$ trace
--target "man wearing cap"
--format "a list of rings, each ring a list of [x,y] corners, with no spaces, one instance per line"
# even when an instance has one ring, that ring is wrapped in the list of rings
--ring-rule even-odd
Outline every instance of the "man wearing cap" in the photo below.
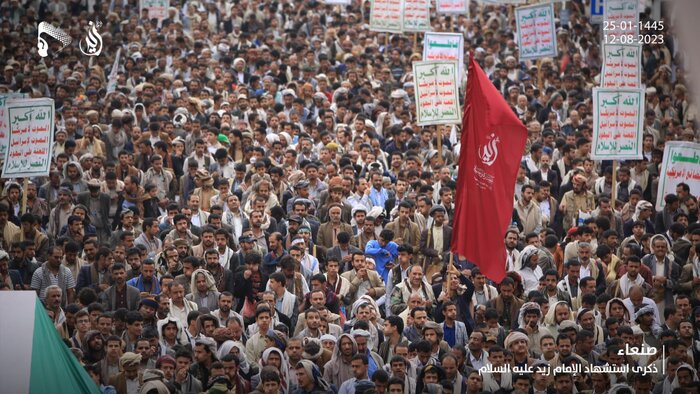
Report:
[[[109,381],[109,385],[113,386],[118,394],[128,394],[137,393],[139,388],[141,385],[141,376],[140,367],[142,356],[131,352],[126,352],[119,358],[119,365],[121,372],[118,374],[110,377]]]
[[[104,243],[108,238],[110,229],[109,222],[109,217],[110,199],[108,194],[100,192],[101,184],[99,180],[95,179],[88,180],[88,190],[78,194],[77,199],[78,204],[84,205],[88,210],[88,216],[91,224],[95,226],[99,240]]]

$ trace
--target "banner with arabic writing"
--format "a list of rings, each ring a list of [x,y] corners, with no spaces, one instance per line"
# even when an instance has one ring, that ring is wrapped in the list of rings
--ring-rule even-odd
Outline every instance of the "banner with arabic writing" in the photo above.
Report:
[[[554,16],[554,8],[552,3],[548,4],[539,4],[531,6],[520,7],[515,10],[518,37],[517,36],[520,53],[520,59],[535,59],[545,57],[557,57],[557,45]]]
[[[446,33],[426,32],[424,36],[423,61],[456,61],[459,66],[459,81],[463,81],[464,69],[464,58],[463,42],[464,38],[462,34],[458,33]]]
[[[370,30],[380,32],[393,32],[398,33],[402,31],[403,27],[403,0],[371,0],[370,17]]]
[[[28,94],[24,93],[4,93],[0,95],[0,158],[4,158],[6,153],[7,148],[9,139],[9,124],[6,119],[7,105],[11,100],[24,98],[28,98]]]
[[[431,30],[430,19],[430,0],[404,0],[403,31],[412,32],[425,32]]]
[[[461,113],[458,95],[458,64],[454,61],[423,61],[421,62],[413,62],[413,73],[415,80],[415,96],[416,102],[417,124],[421,126],[443,124],[461,124]]]
[[[146,9],[148,10],[148,19],[157,19],[159,28],[164,19],[168,18],[168,9],[170,5],[168,0],[140,0],[140,15],[143,15],[143,10]]]
[[[601,87],[608,88],[641,88],[641,45],[603,44],[603,66],[601,76]]]
[[[603,3],[604,10],[603,15],[604,25],[603,34],[605,35],[604,42],[617,43],[627,39],[622,36],[632,37],[632,41],[636,40],[639,33],[639,12],[638,10],[639,4],[638,0],[605,0]]]
[[[447,14],[454,13],[465,15],[468,19],[469,15],[469,0],[436,0],[436,13],[445,13]]]
[[[430,19],[430,0],[372,0],[370,11],[370,30],[381,32],[425,32],[431,30]]]
[[[591,154],[591,159],[613,160],[641,159],[643,155],[642,141],[643,137],[644,91],[641,89],[593,88],[593,138]]]
[[[54,115],[55,109],[53,99],[39,98],[41,99],[22,99],[12,100],[7,103],[5,121],[9,126],[8,144],[3,167],[2,178],[33,177],[48,176],[50,168],[54,130]]]
[[[696,196],[700,194],[700,144],[687,142],[674,141],[672,142],[666,142],[661,166],[656,203],[656,209],[659,210],[663,209],[665,205],[664,196],[676,193],[676,187],[680,182],[689,185],[690,190],[690,194]]]

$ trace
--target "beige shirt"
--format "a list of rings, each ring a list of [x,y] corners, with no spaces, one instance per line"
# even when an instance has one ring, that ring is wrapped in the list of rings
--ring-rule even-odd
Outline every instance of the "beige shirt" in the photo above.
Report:
[[[442,253],[443,247],[443,230],[442,232],[443,227],[433,226],[433,230],[432,232],[434,249],[440,254]]]

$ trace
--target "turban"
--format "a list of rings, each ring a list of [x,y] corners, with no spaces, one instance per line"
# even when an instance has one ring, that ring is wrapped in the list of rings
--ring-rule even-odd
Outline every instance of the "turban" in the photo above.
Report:
[[[352,330],[351,333],[353,337],[358,337],[362,336],[363,337],[370,338],[371,335],[369,331],[361,329],[356,329],[358,330]]]
[[[332,341],[333,343],[337,343],[337,338],[334,336],[330,334],[323,334],[320,339],[322,342],[327,341]]]
[[[422,330],[424,333],[426,329],[433,329],[436,333],[438,336],[442,336],[444,332],[442,328],[439,324],[432,321],[426,321]]]
[[[267,333],[267,337],[271,339],[275,344],[275,346],[279,349],[284,352],[286,348],[287,343],[287,339],[285,334],[280,331],[269,329]]]
[[[639,317],[640,317],[646,314],[653,314],[654,312],[653,306],[645,305],[639,309],[635,314],[635,321],[639,319]]]
[[[304,338],[304,346],[302,356],[304,359],[315,360],[322,356],[324,348],[321,345],[321,340],[313,338]]]
[[[573,177],[573,181],[576,183],[585,183],[587,182],[587,178],[584,175],[578,174]]]
[[[131,366],[140,364],[142,357],[141,355],[133,353],[134,352],[126,352],[120,357],[119,361],[119,365],[122,369],[127,366]]]
[[[508,349],[512,343],[513,343],[520,340],[525,340],[528,344],[529,346],[529,339],[527,335],[521,332],[517,331],[513,331],[506,337],[505,341],[505,345],[506,349]]]
[[[156,367],[159,368],[164,364],[169,364],[173,366],[176,366],[176,361],[172,356],[168,355],[164,355],[159,358],[158,359],[156,363]]]

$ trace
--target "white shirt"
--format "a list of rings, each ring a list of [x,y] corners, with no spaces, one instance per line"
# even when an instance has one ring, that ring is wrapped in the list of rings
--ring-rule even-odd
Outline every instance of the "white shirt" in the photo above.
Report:
[[[137,394],[139,393],[140,383],[138,378],[137,378],[133,380],[129,379],[126,379],[126,390],[127,394]]]
[[[581,264],[580,273],[580,278],[585,278],[591,276],[590,264],[592,264],[593,263],[589,261],[589,263],[588,267],[584,266],[583,263]]]
[[[542,268],[538,265],[534,270],[529,267],[523,267],[519,272],[523,281],[524,290],[525,294],[526,294],[533,290],[538,290],[539,280],[543,275]]]
[[[227,246],[224,252],[223,253],[219,252],[219,262],[221,266],[228,270],[229,269],[230,261],[235,252]]]
[[[471,351],[468,352],[468,356],[470,361],[471,361],[471,364],[475,370],[478,370],[486,365],[486,361],[487,355],[486,351],[482,350],[481,358],[480,359],[476,359],[473,355]]]

